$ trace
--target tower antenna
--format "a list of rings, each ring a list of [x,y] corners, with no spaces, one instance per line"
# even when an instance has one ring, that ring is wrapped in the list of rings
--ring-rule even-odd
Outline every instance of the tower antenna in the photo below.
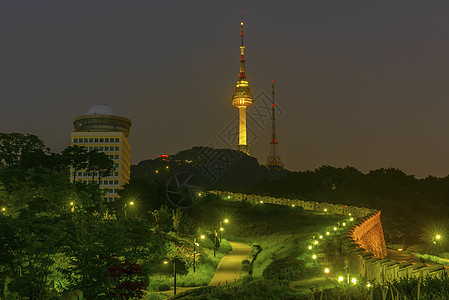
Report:
[[[277,144],[278,144],[276,137],[276,126],[275,105],[275,97],[274,80],[272,80],[272,114],[271,118],[272,122],[272,132],[270,144],[270,152],[267,161],[267,166],[269,166],[283,168],[284,166],[279,155],[278,154]]]

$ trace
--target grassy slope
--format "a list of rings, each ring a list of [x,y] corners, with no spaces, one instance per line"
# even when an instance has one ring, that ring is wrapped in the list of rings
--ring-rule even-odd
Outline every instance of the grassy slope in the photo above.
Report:
[[[280,206],[276,205],[266,204],[251,205],[246,203],[213,200],[213,201],[202,203],[196,207],[196,215],[199,222],[203,224],[203,228],[218,228],[220,220],[227,218],[230,220],[229,224],[224,225],[223,237],[229,240],[240,241],[250,244],[259,244],[263,249],[255,261],[254,268],[253,278],[261,278],[263,270],[269,265],[274,258],[279,258],[289,256],[294,256],[298,257],[306,251],[304,241],[310,239],[312,235],[318,232],[323,232],[323,227],[332,226],[342,219],[340,217],[319,215],[315,213],[305,212],[298,208]],[[308,278],[304,278],[305,281],[310,281],[314,275],[314,272],[308,272]],[[244,289],[245,283],[241,283],[237,289]],[[264,281],[261,284],[265,287],[271,284]],[[214,292],[213,287],[211,290],[207,289],[205,293]],[[296,283],[295,286],[304,286]],[[311,280],[315,284],[316,280]]]

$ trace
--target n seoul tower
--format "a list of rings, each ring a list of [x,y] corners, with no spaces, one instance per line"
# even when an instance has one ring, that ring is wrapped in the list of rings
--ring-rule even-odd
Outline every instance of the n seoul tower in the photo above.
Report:
[[[241,28],[241,43],[240,47],[241,51],[240,67],[239,78],[235,87],[233,96],[232,97],[232,104],[239,109],[239,125],[238,142],[237,149],[249,155],[249,147],[247,143],[246,116],[246,108],[252,105],[252,99],[251,90],[248,82],[246,78],[245,69],[244,49],[245,49],[244,43],[243,18],[243,13],[242,11]]]

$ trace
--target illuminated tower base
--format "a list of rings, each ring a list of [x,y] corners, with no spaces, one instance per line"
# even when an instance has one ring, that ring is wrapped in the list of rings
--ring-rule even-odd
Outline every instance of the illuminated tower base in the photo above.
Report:
[[[237,147],[238,150],[243,152],[249,155],[249,146],[247,145],[247,141],[246,120],[246,107],[239,107],[239,143]]]

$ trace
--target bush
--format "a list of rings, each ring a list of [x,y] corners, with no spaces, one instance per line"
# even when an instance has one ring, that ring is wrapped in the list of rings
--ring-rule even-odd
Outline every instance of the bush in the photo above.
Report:
[[[246,259],[242,261],[242,271],[247,272],[249,272],[251,268],[251,262],[248,260]]]
[[[270,263],[267,268],[263,271],[262,276],[263,274],[264,279],[271,280],[296,280],[300,278],[304,273],[305,269],[305,265],[303,261],[299,260],[294,257],[287,257],[285,258],[277,259]]]

